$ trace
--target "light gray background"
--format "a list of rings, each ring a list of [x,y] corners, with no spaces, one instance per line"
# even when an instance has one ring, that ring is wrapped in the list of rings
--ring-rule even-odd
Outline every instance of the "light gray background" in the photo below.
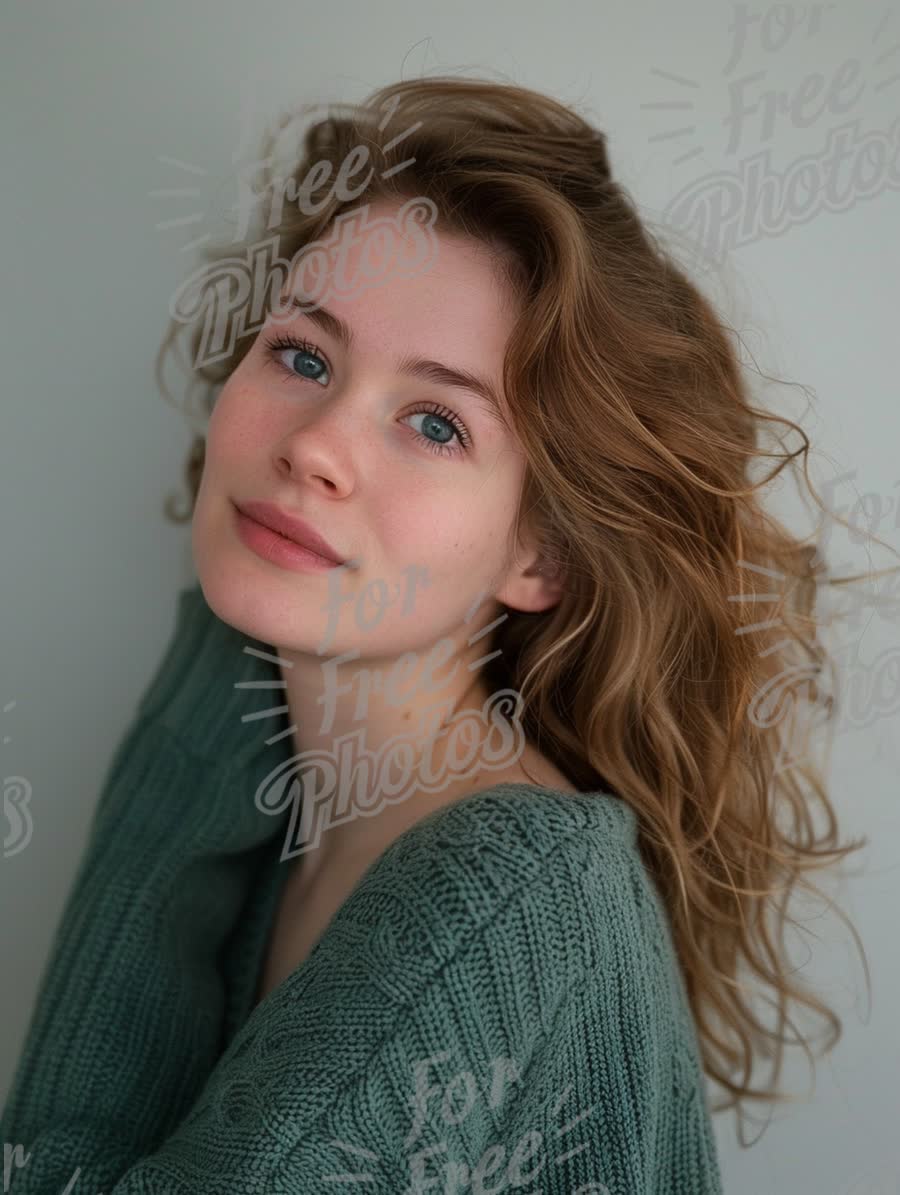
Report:
[[[190,434],[184,418],[156,392],[151,367],[174,289],[199,259],[181,247],[220,224],[234,198],[233,154],[249,158],[241,121],[254,130],[295,102],[359,99],[385,81],[446,72],[486,74],[546,90],[591,116],[608,134],[614,173],[631,188],[648,220],[664,224],[667,205],[684,188],[770,150],[770,172],[781,174],[804,156],[821,160],[830,131],[857,118],[860,132],[888,131],[900,108],[900,20],[883,6],[845,2],[822,7],[820,29],[806,33],[812,8],[787,6],[751,27],[739,61],[728,73],[736,6],[712,2],[543,5],[502,2],[260,3],[18,0],[0,14],[0,130],[2,134],[2,357],[4,368],[0,470],[3,568],[0,673],[0,776],[24,776],[32,786],[33,835],[25,850],[0,860],[3,978],[0,1015],[0,1092],[8,1086],[51,937],[75,871],[103,774],[172,629],[177,591],[192,579],[188,530],[164,522],[161,503],[179,487]],[[850,860],[859,873],[833,892],[863,937],[872,970],[872,1003],[848,932],[833,914],[812,909],[797,955],[810,979],[845,1020],[844,1040],[818,1069],[813,1096],[775,1110],[762,1140],[749,1151],[738,1147],[731,1113],[714,1121],[729,1195],[883,1195],[900,1192],[897,1077],[900,1072],[898,916],[897,696],[888,709],[844,725],[836,741],[830,780],[846,839],[868,833],[871,846]],[[814,480],[854,472],[834,494],[833,505],[848,507],[857,493],[897,500],[899,426],[896,371],[900,206],[895,182],[834,212],[823,209],[735,247],[722,269],[703,278],[762,370],[809,387],[816,403],[802,421],[815,446]],[[730,84],[743,75],[748,97],[829,83],[847,60],[857,60],[848,110],[782,111],[767,139],[759,112],[745,116],[735,144],[729,145]],[[872,683],[879,658],[896,651],[897,623],[867,612],[859,625],[857,683]],[[846,570],[866,567],[866,553],[838,527],[830,556]],[[780,410],[804,416],[804,392],[784,386],[769,393]],[[790,1051],[787,1083],[803,1094],[811,1077],[800,1050]],[[898,547],[894,507],[873,530]],[[198,186],[199,198],[163,198],[152,191]],[[786,490],[779,496],[785,517],[799,517]],[[200,222],[160,228],[160,224],[197,213]],[[896,563],[875,548],[873,567]]]

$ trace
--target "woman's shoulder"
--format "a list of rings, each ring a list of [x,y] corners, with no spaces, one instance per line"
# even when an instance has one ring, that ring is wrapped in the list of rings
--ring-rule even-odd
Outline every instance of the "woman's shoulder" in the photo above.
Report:
[[[514,874],[521,875],[520,867],[530,859],[538,864],[548,853],[564,851],[567,844],[587,834],[599,851],[606,841],[611,848],[637,848],[637,814],[624,800],[604,790],[585,791],[519,780],[503,780],[476,788],[418,821],[392,843],[393,859],[414,858],[439,852],[445,865],[453,863],[465,864],[485,852],[493,857],[509,859],[515,869]]]
[[[340,906],[324,937],[330,944],[379,953],[381,967],[393,971],[407,959],[411,972],[421,979],[424,960],[430,956],[437,966],[498,926],[528,925],[526,939],[532,950],[542,955],[547,938],[568,935],[574,956],[579,923],[590,938],[595,933],[585,910],[602,877],[607,919],[617,920],[612,904],[631,897],[628,875],[638,864],[635,813],[618,798],[604,792],[572,792],[509,781],[476,790],[429,814],[407,829],[370,865],[348,899]]]

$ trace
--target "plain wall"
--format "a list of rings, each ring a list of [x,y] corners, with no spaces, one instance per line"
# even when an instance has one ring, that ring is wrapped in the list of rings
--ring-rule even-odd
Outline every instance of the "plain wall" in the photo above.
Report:
[[[388,81],[446,72],[483,75],[545,90],[582,111],[607,132],[614,174],[631,189],[648,221],[677,230],[717,194],[736,204],[746,226],[716,267],[703,266],[703,280],[763,372],[806,386],[769,388],[768,397],[798,418],[813,441],[816,484],[846,473],[830,502],[845,511],[862,495],[869,528],[897,547],[897,341],[900,205],[894,126],[893,186],[876,147],[888,145],[898,110],[898,16],[879,5],[734,6],[705,1],[557,5],[384,0],[377,5],[155,0],[151,3],[19,1],[0,10],[0,99],[4,390],[0,414],[0,523],[2,530],[0,653],[0,759],[4,781],[21,776],[32,788],[33,834],[25,849],[0,859],[2,990],[0,994],[0,1092],[7,1091],[53,931],[71,884],[103,775],[172,629],[177,591],[193,578],[188,529],[164,521],[162,502],[181,487],[191,430],[182,414],[159,396],[151,370],[175,288],[200,259],[184,245],[220,228],[236,195],[233,160],[252,153],[245,136],[299,102],[355,100]],[[886,1195],[900,1191],[897,909],[900,902],[896,695],[875,712],[866,687],[890,674],[898,621],[867,611],[846,644],[862,711],[841,725],[828,779],[846,840],[864,833],[872,840],[835,896],[862,936],[871,967],[872,1000],[848,932],[832,912],[812,909],[797,954],[805,975],[844,1019],[844,1038],[817,1070],[815,1090],[802,1051],[789,1050],[786,1081],[798,1102],[775,1109],[761,1141],[748,1151],[738,1145],[732,1113],[714,1120],[729,1195]],[[787,219],[778,225],[752,190],[752,174],[760,166],[780,187],[805,164]],[[837,181],[844,201],[822,195],[830,140],[847,124],[855,140]],[[866,551],[839,526],[830,540],[830,557],[846,571],[867,567]],[[785,518],[801,518],[788,489],[778,496]],[[783,93],[768,129],[766,97]],[[894,563],[887,551],[872,549],[875,568]],[[734,23],[744,14],[753,19],[742,38]],[[193,198],[154,193],[196,187]]]

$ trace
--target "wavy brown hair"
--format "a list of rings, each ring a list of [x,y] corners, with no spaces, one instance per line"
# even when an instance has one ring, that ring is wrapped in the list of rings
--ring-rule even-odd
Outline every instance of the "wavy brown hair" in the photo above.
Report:
[[[426,197],[436,205],[441,228],[507,249],[508,277],[524,300],[504,362],[503,385],[528,467],[519,512],[538,531],[546,557],[563,569],[566,587],[557,607],[537,614],[511,611],[495,633],[492,681],[521,693],[525,734],[583,791],[602,789],[628,802],[638,814],[640,851],[664,898],[708,1074],[730,1094],[716,1111],[750,1100],[783,1100],[777,1089],[791,1001],[821,1014],[830,1029],[826,1051],[842,1036],[841,1019],[801,983],[784,950],[788,900],[797,885],[818,892],[807,874],[833,864],[869,840],[839,846],[835,809],[804,742],[787,762],[778,727],[833,720],[836,700],[823,681],[835,668],[813,618],[817,588],[861,579],[832,576],[817,553],[762,509],[762,488],[802,457],[804,480],[822,510],[806,467],[810,441],[797,423],[752,406],[731,330],[638,216],[635,203],[611,174],[606,135],[554,98],[511,84],[457,77],[435,77],[383,86],[360,105],[336,104],[309,126],[289,173],[292,196],[317,162],[332,165],[308,195],[316,214],[291,206],[277,221],[278,250],[286,260],[328,231],[337,215],[368,202]],[[362,197],[342,200],[330,190],[342,163],[357,146],[366,146],[376,169]],[[253,343],[245,334],[219,361],[192,366],[193,378],[204,385],[206,409]],[[189,507],[166,512],[174,522],[190,518],[203,465],[204,436],[198,434],[188,464]],[[778,1025],[768,1029],[751,1009],[748,978],[769,989]],[[760,442],[767,424],[790,428],[800,439],[793,450],[766,451]],[[770,1086],[753,1088],[750,1082],[757,1054],[776,1060]],[[161,387],[163,358],[184,322],[172,322],[156,363]],[[753,464],[769,457],[776,462],[765,477],[751,481]],[[273,160],[278,131],[265,137],[261,158]],[[263,174],[261,194],[278,183],[272,168]],[[814,827],[814,805],[825,818],[820,832]],[[213,264],[233,248],[207,254]]]

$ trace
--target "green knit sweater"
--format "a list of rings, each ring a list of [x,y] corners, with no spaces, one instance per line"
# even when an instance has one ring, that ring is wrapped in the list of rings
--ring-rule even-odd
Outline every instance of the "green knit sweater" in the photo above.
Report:
[[[514,1191],[552,1195],[706,1195],[722,1189],[697,1042],[663,904],[638,855],[636,814],[623,801],[605,792],[573,794],[503,783],[432,812],[401,834],[370,866],[303,963],[255,1006],[254,999],[278,899],[291,864],[281,862],[297,801],[256,801],[295,750],[279,707],[281,676],[270,649],[217,619],[197,585],[180,593],[174,636],[107,771],[84,853],[56,933],[0,1127],[5,1172],[0,1188],[17,1195],[289,1195],[360,1191],[480,1195]]]

